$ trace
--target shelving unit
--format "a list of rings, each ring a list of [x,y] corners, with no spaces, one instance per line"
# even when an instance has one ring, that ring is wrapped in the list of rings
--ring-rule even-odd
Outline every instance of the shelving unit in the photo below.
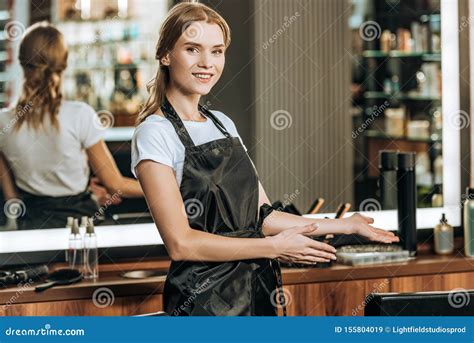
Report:
[[[147,97],[146,83],[155,76],[158,64],[154,57],[154,53],[158,30],[161,17],[165,15],[168,8],[166,1],[154,1],[130,0],[122,2],[91,2],[91,7],[81,8],[74,0],[58,1],[53,17],[55,25],[65,34],[69,50],[68,67],[64,76],[64,90],[66,98],[87,102],[98,111],[105,111],[114,114],[114,127],[133,126],[141,105]]]
[[[438,164],[442,153],[440,128],[435,126],[436,116],[441,114],[441,94],[440,3],[436,0],[399,0],[391,2],[371,0],[362,22],[374,22],[378,24],[376,39],[364,39],[358,44],[359,50],[354,53],[360,78],[354,82],[360,90],[353,100],[355,108],[361,109],[354,119],[354,129],[365,123],[369,123],[368,127],[357,137],[356,147],[356,158],[364,160],[364,164],[356,164],[354,171],[356,177],[356,207],[366,198],[378,198],[378,150],[389,149],[416,152],[429,168],[424,170],[418,170],[418,207],[430,207],[432,194],[435,188],[435,179],[439,182],[439,168],[435,168],[435,160]],[[386,113],[395,109],[402,114],[403,124],[395,127],[403,127],[397,134],[393,134],[394,126]],[[430,122],[428,132],[421,135],[410,134],[408,128],[422,123]]]
[[[8,7],[8,2],[2,2],[0,5],[0,108],[7,107],[9,100],[9,78],[7,74],[9,66],[11,62],[10,52],[10,43],[9,38],[5,29],[5,25],[6,26],[11,17],[11,8]]]

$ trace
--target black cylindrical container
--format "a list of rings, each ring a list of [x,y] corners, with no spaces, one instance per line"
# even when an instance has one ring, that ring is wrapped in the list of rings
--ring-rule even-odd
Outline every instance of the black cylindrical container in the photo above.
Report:
[[[382,209],[384,210],[397,209],[397,172],[398,160],[397,151],[389,150],[381,150],[379,153],[379,168],[380,174],[379,181],[381,205]]]
[[[416,153],[412,152],[399,152],[398,157],[397,184],[398,202],[398,234],[400,239],[400,243],[402,247],[410,252],[410,256],[415,256],[417,248],[416,227],[416,206],[417,196],[415,170]]]

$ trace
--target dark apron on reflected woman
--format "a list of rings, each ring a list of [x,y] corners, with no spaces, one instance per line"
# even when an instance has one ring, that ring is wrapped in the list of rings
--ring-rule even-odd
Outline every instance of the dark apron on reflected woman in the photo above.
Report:
[[[91,193],[87,190],[76,195],[55,197],[34,195],[23,190],[19,189],[19,195],[24,205],[24,209],[21,209],[22,212],[17,219],[18,230],[44,229],[51,228],[65,228],[68,216],[79,218],[83,216],[93,217],[99,209],[97,204],[92,198]]]
[[[180,190],[191,228],[228,237],[263,238],[262,227],[263,220],[275,209],[265,203],[258,210],[258,176],[238,137],[232,137],[220,121],[208,110],[199,105],[200,111],[215,124],[225,137],[210,142],[195,146],[181,120],[166,98],[161,108],[164,115],[172,124],[185,148],[185,157]],[[240,260],[227,262],[186,261],[172,261],[164,287],[164,309],[170,315],[178,316],[239,315],[254,315],[273,316],[277,315],[277,307],[281,304],[286,315],[280,268],[277,260],[263,259]]]

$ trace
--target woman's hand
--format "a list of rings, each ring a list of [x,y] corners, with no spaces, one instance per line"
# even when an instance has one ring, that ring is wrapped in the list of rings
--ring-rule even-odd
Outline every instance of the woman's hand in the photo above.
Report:
[[[370,240],[379,242],[388,243],[398,242],[400,239],[391,232],[376,228],[370,225],[374,222],[373,218],[362,215],[358,213],[356,213],[351,216],[346,218],[340,219],[347,223],[348,227],[349,234],[356,234],[364,237]]]
[[[286,262],[292,263],[313,264],[320,262],[328,262],[336,259],[335,253],[336,249],[330,245],[316,241],[306,236],[314,235],[318,228],[318,224],[311,224],[311,225],[289,228],[274,236],[268,237],[272,242],[277,253],[277,258]]]
[[[100,207],[101,206],[116,205],[120,204],[122,200],[120,196],[116,195],[117,196],[111,196],[108,192],[106,188],[101,185],[99,179],[96,177],[92,177],[90,181],[89,188],[95,197]]]

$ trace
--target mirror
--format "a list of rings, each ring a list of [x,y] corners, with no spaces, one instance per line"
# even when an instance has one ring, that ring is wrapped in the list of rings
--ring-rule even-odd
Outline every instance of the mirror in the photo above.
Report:
[[[352,133],[354,144],[355,203],[357,208],[373,206],[383,209],[396,209],[396,196],[394,201],[386,196],[385,204],[380,200],[379,174],[379,152],[383,150],[416,151],[417,208],[442,207],[443,165],[442,142],[443,118],[442,102],[441,11],[440,2],[403,1],[386,1],[382,2],[359,0],[353,0],[353,12],[350,19],[353,40],[352,45],[352,88],[353,94],[351,112],[353,116],[354,127]],[[395,193],[396,187],[388,189],[390,193]],[[367,199],[372,199],[370,206]]]
[[[336,2],[341,12],[338,16],[344,19],[339,29],[347,33],[350,48],[337,58],[351,62],[347,84],[341,85],[353,96],[350,110],[351,130],[344,133],[353,146],[345,157],[352,162],[353,177],[342,188],[351,189],[352,197],[342,200],[351,203],[351,211],[367,211],[388,229],[396,229],[396,212],[382,207],[378,185],[378,152],[384,149],[417,151],[418,211],[418,228],[432,228],[444,211],[452,225],[460,225],[460,165],[459,128],[464,118],[459,109],[458,17],[456,1],[353,0]],[[65,98],[87,102],[111,127],[106,130],[105,139],[122,173],[131,177],[129,154],[134,121],[139,105],[146,97],[145,83],[154,76],[157,66],[154,56],[158,28],[169,7],[168,1],[129,0],[126,7],[109,7],[105,1],[95,1],[91,8],[75,8],[75,1],[53,1],[50,19],[64,33],[70,50],[63,83]],[[252,25],[237,25],[240,12],[229,10],[235,3],[220,4],[216,1],[201,1],[215,6],[230,23],[234,38],[227,58],[226,71],[216,90],[207,97],[213,107],[225,106],[227,99],[236,107],[228,114],[235,122],[252,158],[254,147],[251,142],[254,118],[239,116],[238,103],[255,103],[261,94],[254,94],[247,100],[250,87],[227,88],[229,83],[237,84],[243,74],[251,81],[256,71],[252,69],[254,50],[242,45]],[[286,2],[286,15],[300,11],[300,15],[273,44],[258,31],[258,52],[265,40],[267,53],[274,53],[271,49],[280,44],[287,50],[293,46],[292,30],[298,30],[306,23],[324,19],[324,11],[317,13],[306,7]],[[144,201],[128,202],[124,199],[121,205],[107,205],[108,218],[103,218],[105,225],[151,222]],[[2,107],[13,103],[21,87],[21,69],[13,54],[11,59],[2,62],[5,80],[2,96]],[[14,2],[24,27],[36,18],[35,8],[31,13],[27,2]],[[249,12],[243,17],[259,26],[272,21],[261,14],[252,18],[250,9],[259,14],[257,2],[248,0]],[[313,201],[319,189],[314,189],[305,199],[296,199],[297,206],[305,214]],[[326,198],[331,205],[322,208],[320,217],[335,212],[339,200]],[[6,40],[3,52],[17,50],[19,39]],[[275,201],[292,192],[274,192],[269,181],[267,191]],[[266,84],[261,87],[262,94],[280,76],[273,70]],[[255,160],[258,171],[278,169],[279,163],[261,168],[258,156]],[[297,94],[290,83],[282,94]],[[281,19],[280,11],[267,14]],[[334,165],[334,172],[347,166]],[[303,155],[307,157],[312,152],[308,148]],[[332,132],[338,131],[333,122]],[[332,73],[344,72],[335,68]],[[316,70],[305,70],[307,75]]]
[[[381,150],[411,151],[416,152],[417,209],[418,228],[433,227],[443,211],[449,212],[454,225],[460,225],[460,184],[459,131],[469,125],[469,115],[459,110],[458,55],[457,5],[455,1],[381,1],[353,0],[349,23],[352,33],[352,105],[354,150],[355,198],[356,208],[365,211],[381,211],[380,216],[393,216],[393,211],[380,210],[396,210],[396,200],[381,198],[379,181],[380,171],[380,159],[379,154]],[[425,220],[430,216],[433,220]]]

